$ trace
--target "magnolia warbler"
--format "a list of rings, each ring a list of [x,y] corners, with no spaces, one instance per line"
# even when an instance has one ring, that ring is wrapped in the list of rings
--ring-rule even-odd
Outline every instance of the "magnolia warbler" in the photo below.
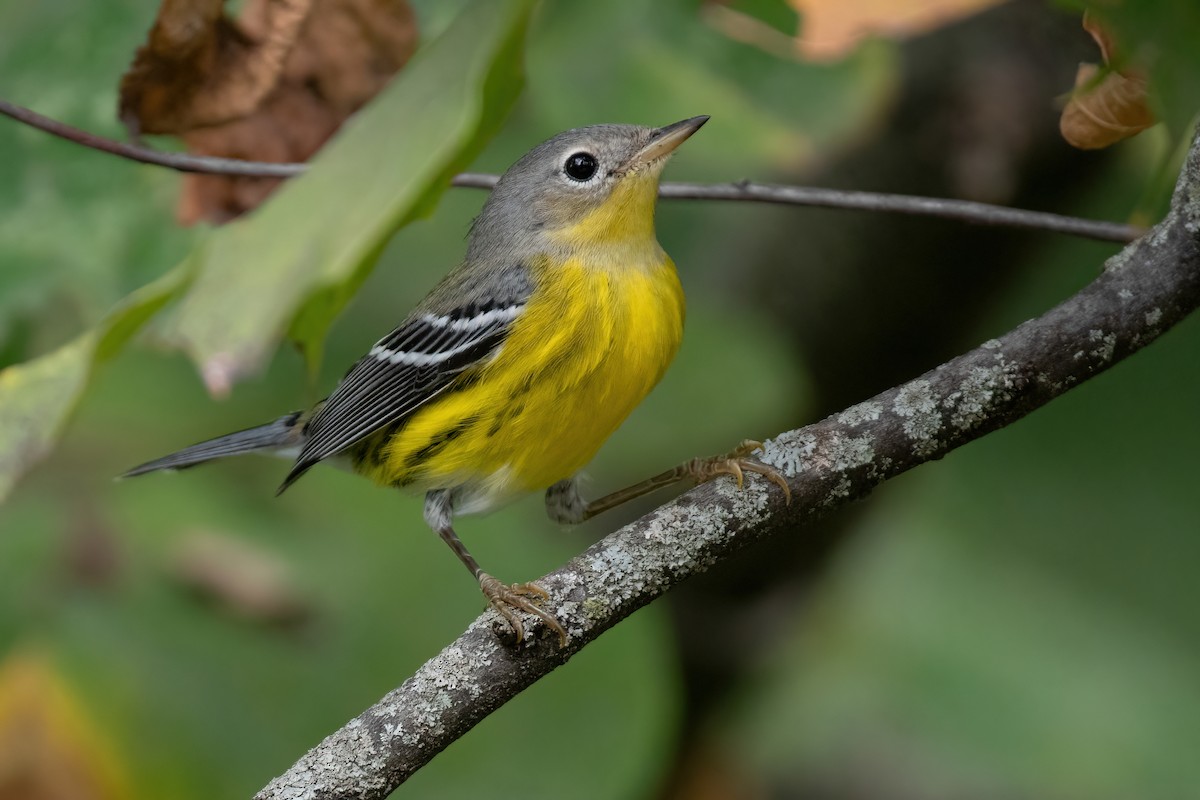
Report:
[[[564,132],[533,148],[503,175],[470,230],[466,258],[390,333],[357,362],[327,399],[308,412],[295,412],[268,424],[213,439],[132,469],[125,475],[184,468],[217,458],[251,452],[267,452],[296,457],[280,493],[319,461],[335,457],[380,484],[425,492],[424,518],[475,576],[489,604],[508,620],[520,643],[525,631],[516,609],[537,616],[566,643],[566,632],[553,615],[538,606],[549,596],[536,584],[505,585],[482,570],[451,527],[455,515],[489,511],[525,493],[544,489],[549,517],[564,524],[577,523],[623,502],[689,476],[701,481],[726,473],[742,481],[743,470],[760,473],[789,491],[780,474],[747,456],[758,444],[750,441],[725,456],[696,460],[591,503],[582,500],[575,475],[663,376],[682,338],[685,302],[675,267],[657,241],[653,224],[659,177],[670,154],[709,119],[701,115],[660,128],[625,125],[597,125]]]

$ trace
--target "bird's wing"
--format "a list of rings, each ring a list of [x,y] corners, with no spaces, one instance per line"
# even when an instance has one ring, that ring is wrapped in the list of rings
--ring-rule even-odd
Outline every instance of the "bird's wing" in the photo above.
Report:
[[[293,468],[280,488],[281,492],[315,463],[339,452],[376,431],[406,417],[450,387],[455,378],[469,368],[488,359],[502,344],[512,325],[524,309],[523,299],[504,303],[472,303],[441,313],[417,313],[381,340],[357,362],[306,425],[306,439]]]

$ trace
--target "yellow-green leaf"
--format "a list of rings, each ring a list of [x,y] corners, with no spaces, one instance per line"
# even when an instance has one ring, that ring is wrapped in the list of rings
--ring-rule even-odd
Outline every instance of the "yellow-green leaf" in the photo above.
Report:
[[[88,383],[95,364],[111,356],[184,285],[186,273],[182,270],[175,271],[131,294],[106,316],[98,326],[52,352],[35,359],[0,370],[0,501],[4,498],[21,475],[45,456],[48,452]]]
[[[85,712],[82,705],[58,675],[49,659],[41,655],[27,652],[8,653],[0,666],[0,800],[129,800],[130,794],[126,778],[110,750],[107,740]]]

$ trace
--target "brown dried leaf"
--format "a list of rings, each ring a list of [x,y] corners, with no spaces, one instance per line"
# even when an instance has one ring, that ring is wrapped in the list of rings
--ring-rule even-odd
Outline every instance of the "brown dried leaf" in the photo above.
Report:
[[[1060,118],[1060,131],[1068,143],[1080,149],[1100,149],[1132,136],[1153,125],[1156,121],[1148,102],[1148,82],[1143,71],[1128,64],[1100,76],[1100,68],[1094,64],[1081,64],[1077,72],[1074,91]],[[1094,38],[1101,50],[1105,63],[1110,64],[1120,58],[1117,43],[1110,31],[1090,14],[1085,12],[1082,25]]]
[[[48,659],[29,653],[10,654],[0,666],[0,800],[130,800],[129,789],[101,736],[84,713],[80,704],[58,677]]]
[[[120,84],[119,115],[131,133],[176,134],[241,118],[254,111],[275,85],[314,0],[262,0],[259,25],[251,31],[223,17],[224,0],[164,0],[146,43],[139,50]]]
[[[351,114],[374,96],[410,57],[417,43],[416,20],[406,0],[249,0],[236,23],[220,15],[222,0],[165,0],[154,30],[122,84],[122,113],[134,115],[134,130],[179,133],[191,152],[260,161],[305,162]],[[260,204],[280,182],[274,179],[187,175],[181,195],[177,216],[187,225],[203,219],[217,223],[228,221]],[[147,127],[146,113],[152,114],[153,127]]]
[[[1147,80],[1142,76],[1128,76],[1116,71],[1109,72],[1096,82],[1099,66],[1092,64],[1081,64],[1076,77],[1076,92],[1065,107],[1060,120],[1060,131],[1068,143],[1080,149],[1100,149],[1132,136],[1153,125],[1156,120],[1147,103]]]
[[[248,117],[217,126],[183,133],[188,152],[256,161],[282,162],[306,161],[337,129],[344,117],[332,113],[321,97],[298,84],[288,84],[277,89],[258,112]],[[256,207],[279,185],[281,179],[189,174],[184,176],[176,214],[181,223],[189,225],[203,220],[216,224],[227,222]]]
[[[919,3],[899,3],[893,0],[789,0],[790,4],[802,17],[802,30],[797,42],[802,57],[815,61],[832,61],[848,55],[865,36],[872,35],[901,38],[929,31],[997,5],[1002,0],[925,0]]]

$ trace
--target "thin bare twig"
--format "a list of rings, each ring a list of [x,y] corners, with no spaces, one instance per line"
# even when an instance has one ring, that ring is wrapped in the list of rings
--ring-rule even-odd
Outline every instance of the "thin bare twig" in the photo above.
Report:
[[[537,581],[551,594],[547,607],[568,630],[570,638],[565,648],[532,616],[525,625],[535,633],[522,650],[501,645],[492,626],[500,625],[494,611],[483,614],[467,631],[404,683],[318,745],[256,795],[256,800],[382,799],[438,753],[505,702],[564,662],[610,627],[683,580],[722,561],[749,544],[775,534],[803,535],[799,528],[864,495],[884,481],[1017,420],[1149,344],[1200,306],[1200,139],[1194,141],[1167,218],[1145,236],[1110,259],[1097,279],[1054,309],[917,378],[815,424],[782,434],[766,444],[762,459],[787,475],[793,502],[785,506],[780,490],[754,475],[741,493],[727,480],[703,485],[606,537],[560,569]]]
[[[759,184],[744,181],[724,184],[664,183],[659,190],[662,198],[716,201],[743,201],[908,214],[944,218],[976,224],[1048,231],[1111,242],[1128,243],[1145,231],[1133,225],[1079,218],[968,201],[809,187]],[[259,162],[161,151],[95,135],[0,99],[0,113],[43,131],[87,147],[143,163],[166,167],[183,172],[246,177],[286,178],[303,174],[307,164]],[[452,179],[452,186],[491,189],[499,176],[465,172]]]
[[[303,174],[306,164],[256,162],[160,151],[99,136],[44,116],[0,98],[0,113],[25,124],[66,140],[97,150],[138,162],[171,168],[176,171],[249,177],[263,177],[284,178]]]
[[[930,216],[983,225],[1047,231],[1111,242],[1128,243],[1146,232],[1138,226],[1007,207],[971,201],[812,187],[762,184],[744,181],[730,183],[708,184],[665,181],[660,187],[661,198],[715,201],[744,201]],[[461,173],[453,179],[452,184],[461,187],[491,189],[499,179],[496,175],[478,173]]]

